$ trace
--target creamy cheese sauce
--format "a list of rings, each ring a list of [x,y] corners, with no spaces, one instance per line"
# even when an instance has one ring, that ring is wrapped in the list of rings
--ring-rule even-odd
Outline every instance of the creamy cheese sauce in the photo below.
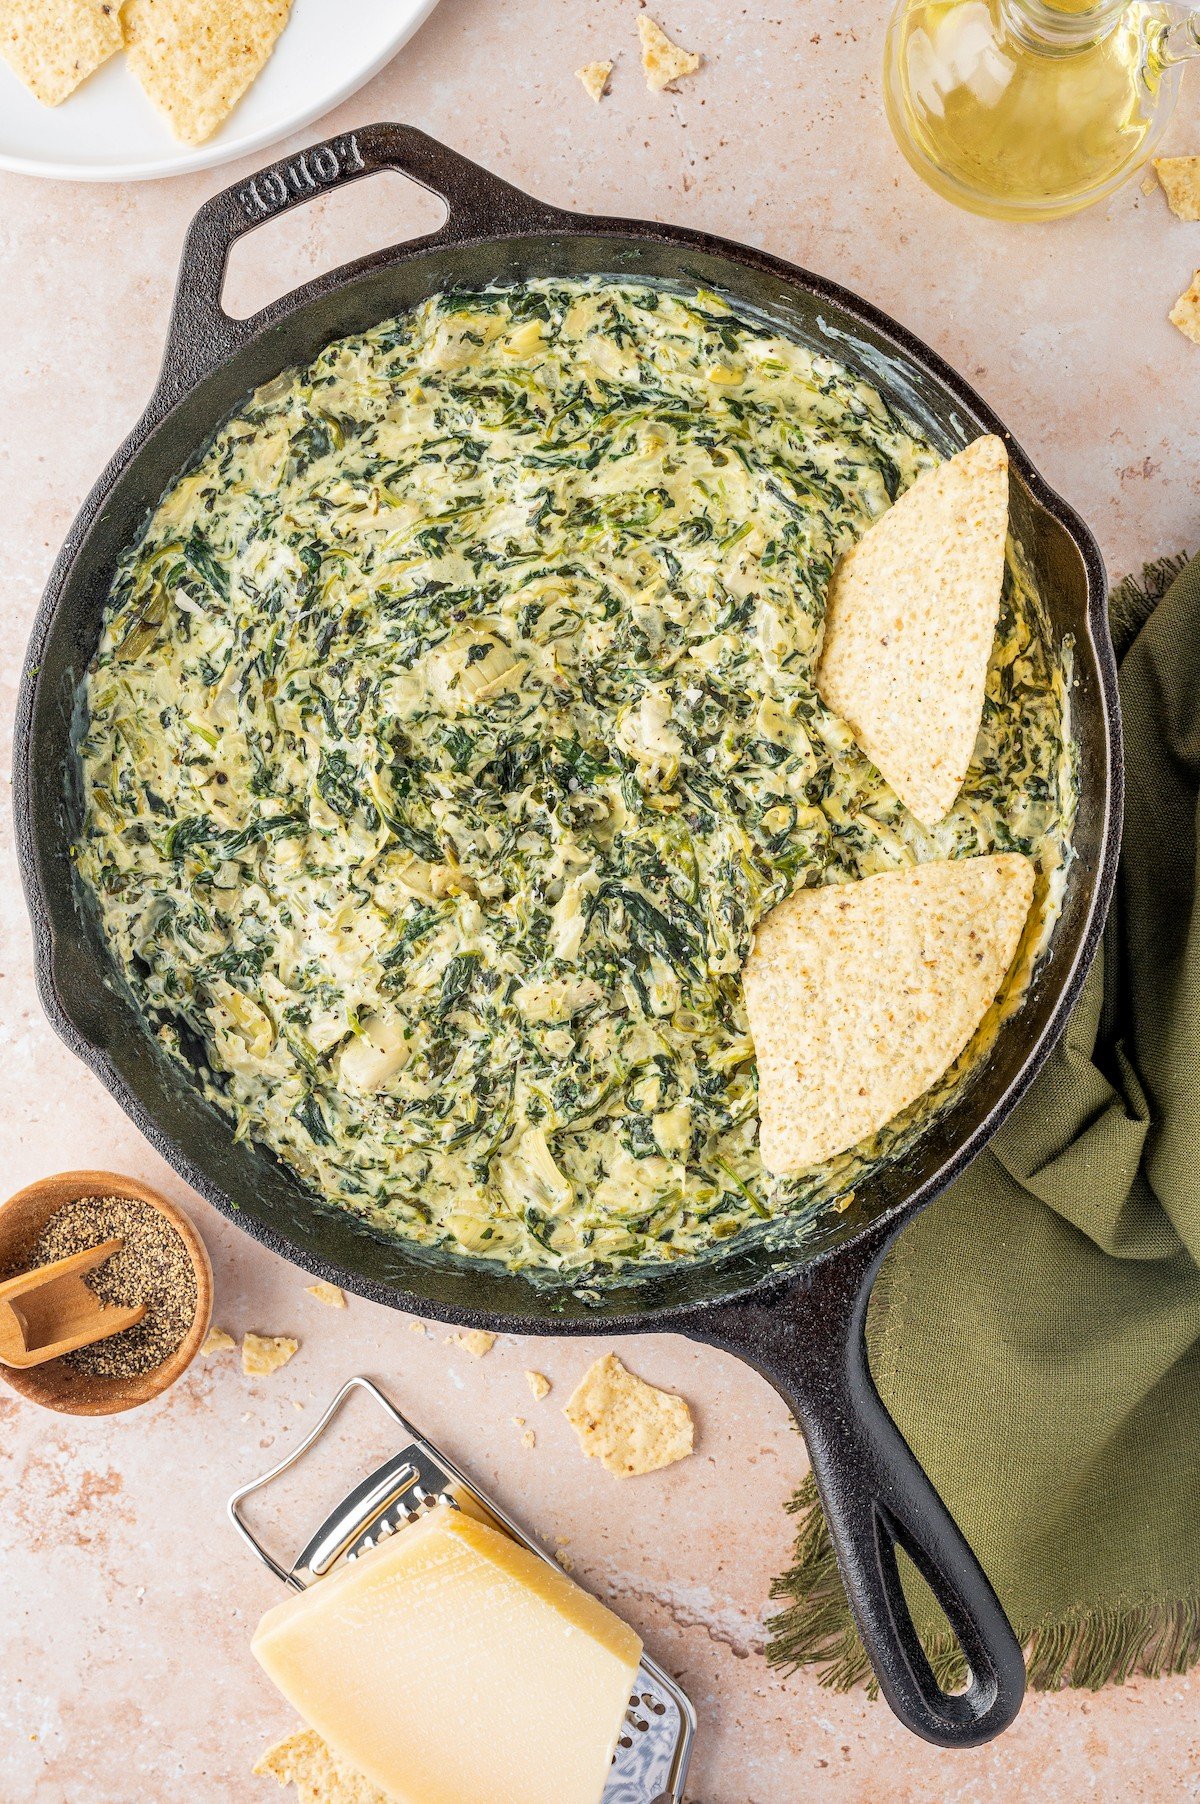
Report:
[[[832,564],[937,455],[851,371],[731,312],[716,296],[599,281],[438,296],[259,389],[166,495],[118,570],[86,688],[82,756],[87,818],[76,858],[128,983],[167,1049],[195,1064],[207,1096],[328,1200],[419,1243],[584,1277],[588,1269],[689,1256],[768,1218],[801,1221],[888,1145],[885,1140],[798,1179],[770,1177],[757,1155],[756,1072],[739,975],[758,919],[794,889],[934,858],[1021,849],[1040,867],[1038,934],[1052,921],[1068,851],[1074,792],[1061,653],[1012,553],[976,755],[955,810],[934,832],[917,824],[814,691],[812,678]]]

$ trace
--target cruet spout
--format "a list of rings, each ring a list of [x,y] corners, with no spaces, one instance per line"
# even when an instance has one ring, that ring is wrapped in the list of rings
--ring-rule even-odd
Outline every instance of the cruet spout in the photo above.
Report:
[[[1157,62],[1164,67],[1200,56],[1200,7],[1189,9],[1171,10],[1154,52]]]

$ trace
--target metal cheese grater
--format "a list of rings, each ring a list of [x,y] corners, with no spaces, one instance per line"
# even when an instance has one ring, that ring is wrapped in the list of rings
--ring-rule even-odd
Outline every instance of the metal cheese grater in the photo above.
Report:
[[[558,1564],[502,1510],[482,1494],[445,1454],[423,1439],[373,1382],[357,1375],[343,1385],[311,1432],[273,1469],[232,1493],[227,1506],[233,1525],[277,1578],[299,1591],[320,1580],[344,1560],[351,1560],[413,1521],[437,1502],[446,1502],[496,1526],[550,1565]],[[289,1567],[285,1567],[252,1532],[242,1514],[242,1504],[297,1463],[313,1447],[356,1388],[371,1397],[401,1429],[405,1444],[350,1492],[327,1517]],[[681,1804],[697,1719],[691,1703],[676,1683],[650,1657],[643,1655],[602,1804]]]

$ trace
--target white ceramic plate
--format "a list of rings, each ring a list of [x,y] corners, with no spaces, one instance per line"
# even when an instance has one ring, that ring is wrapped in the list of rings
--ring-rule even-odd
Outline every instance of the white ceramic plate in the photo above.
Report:
[[[291,17],[268,63],[224,124],[207,142],[197,146],[180,143],[117,54],[58,108],[43,107],[0,59],[0,169],[63,180],[124,181],[159,177],[207,168],[260,149],[311,123],[360,88],[393,57],[435,6],[438,0],[294,0]]]

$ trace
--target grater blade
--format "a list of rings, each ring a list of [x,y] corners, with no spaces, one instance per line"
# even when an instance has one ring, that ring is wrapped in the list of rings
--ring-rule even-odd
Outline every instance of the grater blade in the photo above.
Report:
[[[310,1433],[269,1472],[239,1488],[229,1499],[228,1514],[236,1529],[276,1577],[293,1588],[304,1589],[404,1527],[436,1503],[448,1503],[503,1531],[553,1567],[559,1564],[505,1512],[482,1493],[444,1453],[423,1438],[371,1379],[355,1375],[343,1385]],[[289,1565],[285,1566],[248,1527],[242,1505],[293,1466],[319,1441],[347,1399],[359,1389],[384,1409],[402,1432],[405,1444],[350,1491],[327,1516]],[[697,1718],[682,1688],[655,1662],[643,1654],[603,1798],[603,1804],[681,1804]]]

